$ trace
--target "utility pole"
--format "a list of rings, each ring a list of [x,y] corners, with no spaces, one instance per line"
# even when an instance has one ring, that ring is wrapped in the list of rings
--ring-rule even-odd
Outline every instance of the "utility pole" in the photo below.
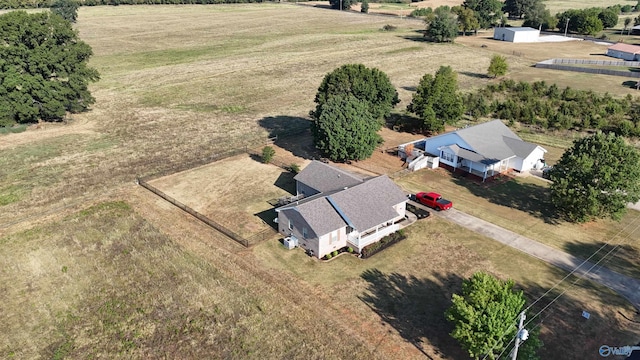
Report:
[[[568,25],[570,18],[567,17],[566,21],[565,30],[564,36],[566,37],[567,35]]]
[[[525,341],[528,337],[528,331],[523,328],[524,319],[525,321],[526,317],[524,310],[520,314],[520,318],[519,323],[518,330],[516,334],[515,344],[514,348],[512,352],[512,360],[517,360],[517,355],[518,349],[521,343]]]
[[[340,0],[340,11],[342,11],[342,0]]]

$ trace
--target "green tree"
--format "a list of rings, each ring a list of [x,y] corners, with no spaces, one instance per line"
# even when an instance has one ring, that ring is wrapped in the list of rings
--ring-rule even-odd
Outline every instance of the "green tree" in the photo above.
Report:
[[[262,159],[263,163],[267,164],[271,162],[275,154],[275,151],[273,147],[269,146],[265,146],[262,150]]]
[[[445,313],[447,320],[453,323],[454,329],[451,334],[469,354],[474,360],[486,355],[490,359],[495,359],[514,336],[517,330],[515,320],[526,302],[522,291],[514,291],[514,281],[502,281],[486,273],[478,272],[469,279],[463,281],[461,295],[456,294],[452,295],[452,305]]]
[[[346,64],[327,74],[324,78],[315,97],[316,109],[309,114],[316,119],[320,116],[319,110],[321,106],[327,102],[331,97],[336,96],[343,97],[351,95],[367,104],[369,113],[377,120],[381,120],[385,117],[389,116],[391,110],[399,101],[398,94],[396,90],[385,73],[375,68],[368,68],[361,64]]]
[[[474,11],[479,22],[481,28],[489,28],[493,25],[498,24],[503,15],[502,11],[502,7],[503,3],[499,0],[465,0],[462,6],[468,8]]]
[[[607,9],[603,9],[598,16],[603,25],[603,27],[608,29],[617,26],[618,20],[618,14],[614,9],[608,8]]]
[[[438,132],[444,130],[444,123],[452,124],[459,120],[464,111],[464,106],[463,99],[458,90],[457,79],[457,74],[448,66],[441,66],[434,76],[427,74],[423,76],[412,98],[412,102],[408,105],[407,110],[419,116],[423,121],[425,130],[429,131]]]
[[[434,11],[434,17],[428,21],[427,30],[425,35],[436,42],[452,42],[458,34],[458,22],[448,6],[441,6]]]
[[[511,18],[521,18],[538,4],[541,3],[541,0],[505,0],[502,10],[506,13],[508,13]]]
[[[316,148],[322,152],[325,156],[334,161],[359,160],[368,158],[382,141],[381,137],[377,133],[381,126],[379,122],[369,113],[369,104],[365,101],[361,100],[350,94],[343,96],[334,96],[320,106],[316,112],[318,116],[312,124],[312,131]]]
[[[552,202],[563,217],[570,221],[577,222],[584,222],[599,218],[607,218],[620,219],[626,211],[626,205],[631,202],[636,203],[640,198],[640,153],[633,146],[626,144],[623,138],[612,133],[608,134],[599,132],[593,135],[574,141],[573,146],[566,151],[550,173],[550,178],[553,182],[550,188]]]
[[[473,30],[477,30],[479,27],[479,23],[474,11],[470,9],[459,6],[452,7],[452,12],[457,15],[457,20],[459,28],[462,32],[463,36],[466,35],[467,31]]]
[[[492,57],[487,71],[489,75],[494,78],[505,75],[508,69],[508,66],[505,57],[500,55],[495,54]]]
[[[626,17],[624,21],[624,25],[623,34],[627,29],[627,27],[628,29],[632,21],[632,19],[627,17],[627,19]]]
[[[350,10],[352,6],[353,5],[357,3],[357,0],[330,0],[330,4],[332,9],[341,10]]]
[[[77,10],[79,6],[78,2],[74,0],[55,0],[51,5],[51,11],[56,14],[60,16],[66,20],[70,22],[75,23],[77,19]]]
[[[0,123],[6,124],[35,122],[39,120],[61,120],[67,111],[74,113],[86,110],[94,101],[88,89],[88,83],[99,80],[98,72],[87,66],[87,62],[92,53],[90,46],[81,41],[69,22],[57,15],[47,12],[29,14],[24,11],[13,11],[0,16],[0,62]]]
[[[361,3],[361,12],[364,13],[368,13],[369,11],[369,4],[368,0],[363,0]]]
[[[552,16],[550,12],[542,2],[539,2],[525,14],[524,19],[523,26],[528,27],[536,28],[540,28],[540,27],[544,30],[551,29],[555,29],[558,24],[558,20],[556,17]]]

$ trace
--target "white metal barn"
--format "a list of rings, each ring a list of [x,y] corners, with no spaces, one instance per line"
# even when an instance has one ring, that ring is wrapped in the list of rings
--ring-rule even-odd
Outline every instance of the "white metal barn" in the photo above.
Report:
[[[497,40],[512,42],[517,43],[537,42],[540,35],[540,30],[535,29],[527,27],[501,27],[497,28],[494,28],[494,34],[493,38]]]

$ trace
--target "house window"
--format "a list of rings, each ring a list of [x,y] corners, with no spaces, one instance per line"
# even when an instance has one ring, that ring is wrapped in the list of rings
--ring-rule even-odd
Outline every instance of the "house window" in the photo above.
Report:
[[[330,244],[332,244],[336,242],[337,242],[338,235],[338,231],[334,231],[336,232],[332,232],[330,238]]]
[[[442,154],[441,158],[444,160],[451,162],[455,161],[454,160],[454,156],[453,154],[442,151],[441,154]]]
[[[303,238],[307,238],[308,232],[307,234],[307,229],[308,228],[304,227],[303,226],[302,233]]]
[[[293,230],[293,222],[292,224],[291,220],[289,220],[288,225],[289,230]]]

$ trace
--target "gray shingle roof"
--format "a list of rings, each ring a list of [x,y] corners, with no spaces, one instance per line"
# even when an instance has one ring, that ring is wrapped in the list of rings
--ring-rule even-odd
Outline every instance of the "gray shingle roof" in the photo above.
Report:
[[[321,236],[350,224],[358,231],[364,231],[395,218],[399,215],[392,207],[407,200],[403,191],[390,179],[385,175],[369,179],[345,190],[328,192],[323,194],[319,194],[307,199],[281,207],[277,211],[297,211],[305,220],[317,236]]]
[[[322,193],[354,186],[363,182],[363,179],[358,177],[355,175],[321,162],[315,160],[310,163],[298,174],[293,178],[296,180]]]
[[[346,223],[329,202],[325,196],[324,196],[294,207],[293,209],[299,212],[311,228],[311,229],[318,237],[346,226]]]
[[[340,192],[330,195],[333,200],[339,207],[358,231],[364,231],[395,218],[399,215],[392,207],[407,200],[406,196],[402,190],[390,179],[385,175],[368,180],[361,184]]]
[[[486,159],[482,162],[487,164],[516,156],[523,158],[527,157],[538,145],[526,142],[521,139],[500,120],[495,120],[455,131],[455,133],[471,146],[473,151]]]

